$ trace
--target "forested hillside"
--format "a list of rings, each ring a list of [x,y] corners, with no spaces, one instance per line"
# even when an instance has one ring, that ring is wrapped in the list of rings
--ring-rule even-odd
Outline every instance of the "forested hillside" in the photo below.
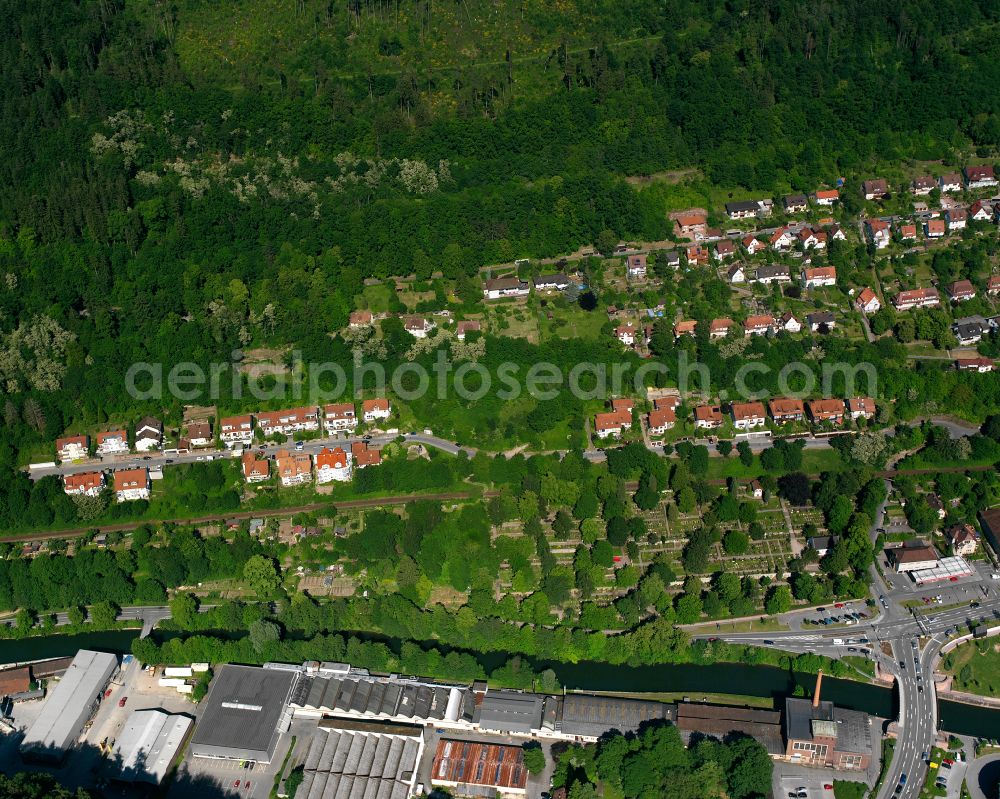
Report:
[[[862,0],[823,4],[794,0],[768,2],[541,0],[240,0],[0,0],[0,69],[0,374],[5,394],[1,461],[11,465],[19,449],[50,440],[72,423],[94,423],[135,410],[121,392],[123,363],[224,358],[236,347],[306,344],[314,352],[346,320],[363,277],[401,274],[469,276],[482,264],[571,251],[605,231],[655,241],[668,235],[669,182],[654,180],[640,189],[624,177],[693,171],[727,190],[806,190],[898,160],[993,156],[1000,138],[1000,8],[993,2]]]

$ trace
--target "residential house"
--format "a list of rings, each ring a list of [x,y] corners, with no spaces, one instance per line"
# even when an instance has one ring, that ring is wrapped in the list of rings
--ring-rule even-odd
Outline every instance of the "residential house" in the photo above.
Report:
[[[211,424],[207,422],[197,423],[189,424],[187,430],[187,440],[192,448],[203,448],[212,445],[214,440]]]
[[[916,240],[917,238],[917,227],[915,223],[911,222],[900,222],[895,226],[901,240],[905,241]]]
[[[622,432],[631,428],[632,420],[632,416],[631,412],[621,411],[615,411],[598,413],[595,418],[595,431],[598,438],[604,439],[610,436],[620,436]]]
[[[557,273],[558,274],[538,275],[533,280],[534,286],[536,291],[562,291],[569,287],[571,282],[565,274]]]
[[[767,315],[755,315],[747,318],[744,323],[745,336],[748,337],[752,335],[765,335],[773,329],[775,325],[775,320],[773,316]]]
[[[228,417],[220,419],[219,437],[226,446],[232,446],[236,444],[250,444],[253,439],[253,416],[248,414],[238,416]]]
[[[86,458],[89,452],[89,437],[86,435],[76,435],[57,439],[56,444],[56,451],[60,460],[64,462]]]
[[[745,250],[751,255],[753,255],[765,249],[766,245],[761,241],[752,235],[748,235],[741,240],[741,243]]]
[[[685,253],[687,261],[689,265],[704,265],[708,263],[709,259],[709,252],[707,248],[700,244],[696,244],[687,246]]]
[[[738,220],[753,218],[762,215],[762,202],[754,200],[739,201],[728,202],[724,205],[729,219]]]
[[[986,293],[990,296],[995,296],[1000,295],[1000,276],[992,276],[988,279],[987,284]]]
[[[287,487],[302,484],[312,480],[312,471],[311,456],[304,452],[293,452],[283,449],[277,452],[275,457],[276,469],[282,485]]]
[[[889,245],[891,240],[889,224],[883,220],[879,219],[870,219],[865,221],[865,227],[869,240],[879,249],[885,248]]]
[[[677,269],[680,265],[680,253],[676,250],[671,250],[667,251],[664,251],[657,254],[657,264],[661,263],[671,268]]]
[[[865,287],[857,296],[855,303],[859,310],[866,314],[873,314],[881,309],[881,303],[877,296],[872,289]]]
[[[952,330],[959,344],[965,346],[969,346],[977,343],[982,340],[988,328],[985,323],[972,319],[966,320],[957,320],[952,326]]]
[[[880,200],[885,198],[889,194],[887,181],[883,179],[875,179],[862,182],[862,194],[865,200]]]
[[[98,471],[64,475],[64,490],[67,495],[76,496],[99,496],[105,486],[104,474]]]
[[[709,335],[710,339],[719,339],[727,337],[735,324],[733,320],[728,318],[716,318],[710,324],[710,330]]]
[[[352,442],[351,451],[355,468],[360,470],[373,465],[379,465],[381,462],[381,450],[370,448],[366,442],[360,441]]]
[[[939,238],[943,237],[946,233],[946,224],[944,220],[940,219],[928,219],[925,223],[924,228],[926,237],[930,239]]]
[[[485,280],[483,292],[484,297],[489,300],[513,297],[526,297],[530,292],[528,283],[515,276],[509,276]],[[410,317],[415,320],[420,317]],[[427,336],[425,331],[423,337]]]
[[[839,201],[839,191],[836,189],[832,189],[828,190],[817,190],[813,195],[815,203],[818,205],[827,207],[832,206]]]
[[[966,279],[952,282],[946,289],[946,290],[952,302],[962,302],[974,299],[976,295],[976,291],[972,283]]]
[[[815,333],[818,332],[824,333],[834,329],[836,325],[835,316],[832,312],[826,311],[821,311],[806,315],[806,321],[811,331]]]
[[[978,547],[979,536],[978,532],[971,524],[962,523],[951,526],[945,530],[945,536],[950,545],[951,551],[954,556],[963,557],[969,556],[975,553]]]
[[[354,402],[343,403],[327,404],[324,409],[324,428],[329,433],[344,431],[353,431],[359,426]]]
[[[964,229],[967,225],[968,213],[966,209],[956,208],[950,208],[945,213],[945,217],[950,231],[955,231]]]
[[[836,268],[831,266],[807,268],[802,272],[802,285],[806,288],[814,288],[826,286],[834,286],[836,283]]]
[[[788,266],[777,264],[760,266],[755,272],[752,282],[767,285],[777,282],[791,282],[791,274]]]
[[[804,227],[799,230],[795,238],[798,243],[806,250],[814,249],[819,251],[826,248],[828,236],[826,231]]]
[[[776,230],[770,237],[769,242],[772,249],[783,250],[790,248],[794,242],[794,239],[788,228],[783,227]]]
[[[732,257],[736,254],[736,245],[731,239],[725,239],[718,242],[715,246],[713,257],[720,262]]]
[[[808,412],[810,417],[814,423],[830,422],[834,424],[842,424],[845,412],[845,405],[842,400],[829,398],[809,401],[807,405]]]
[[[756,479],[752,479],[748,485],[748,491],[754,499],[763,499],[764,491],[762,483]]]
[[[821,557],[825,556],[833,548],[837,541],[837,536],[815,536],[807,539],[807,548],[813,550]]]
[[[872,419],[875,414],[876,406],[874,400],[869,397],[857,397],[855,398],[850,398],[847,402],[848,413],[851,420],[857,420],[861,418],[868,419]]]
[[[373,321],[373,316],[371,311],[367,310],[360,310],[351,313],[349,319],[349,328],[358,328],[372,325]]]
[[[464,341],[468,332],[481,332],[481,322],[474,320],[464,320],[457,323],[456,332],[457,340]]]
[[[659,436],[664,435],[667,431],[673,427],[676,422],[676,413],[674,409],[670,408],[659,408],[651,411],[647,414],[647,422],[649,434],[653,436]]]
[[[678,392],[664,395],[653,399],[654,409],[670,409],[675,410],[681,403],[681,399]]]
[[[404,330],[415,338],[422,339],[427,338],[430,332],[434,327],[434,323],[426,318],[419,316],[406,316],[403,321]]]
[[[391,406],[388,398],[375,398],[363,401],[362,406],[362,415],[363,421],[367,423],[379,420],[385,420],[389,418],[391,414]]]
[[[135,436],[135,448],[137,452],[148,452],[159,448],[162,443],[163,435],[163,426],[161,421],[151,416],[146,416],[136,425]]]
[[[937,291],[932,288],[922,288],[924,289],[907,290],[899,292],[893,300],[893,304],[897,311],[902,311],[909,310],[913,308],[934,307],[939,305],[939,297]]]
[[[912,190],[914,195],[920,196],[924,196],[928,195],[938,186],[938,182],[931,176],[923,176],[915,179],[912,184]]]
[[[96,435],[96,450],[99,455],[111,455],[129,453],[128,436],[126,430],[115,430],[111,431],[101,432]]]
[[[968,217],[974,221],[989,221],[992,215],[992,209],[990,205],[981,200],[977,200],[968,208]]]
[[[616,327],[615,334],[622,344],[628,347],[632,347],[635,343],[637,328],[632,323]]]
[[[789,333],[797,333],[801,331],[802,327],[801,322],[790,312],[785,312],[778,318],[776,326],[778,330],[782,330]]]
[[[740,430],[748,430],[765,424],[766,420],[766,414],[764,405],[760,402],[748,402],[746,403],[732,403],[730,407],[730,411],[733,421],[735,427]]]
[[[674,329],[675,339],[685,335],[694,336],[697,325],[697,320],[683,320],[674,324]]]
[[[677,216],[676,221],[679,235],[683,237],[692,238],[698,238],[705,235],[707,228],[707,217],[702,212],[687,212]]]
[[[722,424],[722,414],[720,406],[716,405],[701,405],[694,408],[695,427],[698,429],[714,429],[719,428]]]
[[[979,165],[977,166],[968,166],[963,170],[967,188],[970,189],[976,189],[997,186],[998,182],[994,175],[994,170],[992,165]]]
[[[647,275],[647,256],[642,253],[629,255],[626,260],[628,278],[632,280],[644,280]]]
[[[806,195],[802,194],[795,194],[791,195],[786,195],[783,199],[784,210],[786,214],[792,214],[805,212],[808,208]]]
[[[958,371],[971,371],[979,373],[985,373],[993,371],[994,367],[994,363],[989,359],[984,357],[974,357],[970,358],[959,358],[955,360],[955,366]]]
[[[840,225],[835,223],[825,225],[825,231],[828,235],[830,240],[845,241],[846,237]]]
[[[334,481],[345,482],[351,479],[352,474],[351,455],[339,446],[332,449],[324,447],[316,456],[316,480],[318,484],[326,484]]]
[[[241,462],[244,479],[249,483],[256,483],[266,481],[270,475],[270,461],[265,458],[260,458],[251,450],[246,450],[241,457]]]
[[[612,410],[616,412],[622,412],[631,414],[635,405],[635,400],[628,398],[613,398],[611,401]]]
[[[727,278],[731,284],[744,283],[746,280],[746,272],[744,266],[741,264],[733,264],[727,271]]]
[[[265,436],[276,434],[291,435],[296,432],[303,431],[317,431],[319,427],[319,411],[317,407],[302,407],[298,408],[275,411],[260,412],[256,416],[257,426]]]
[[[768,401],[768,410],[773,420],[777,423],[783,423],[793,421],[800,421],[804,420],[804,406],[802,400],[791,398],[775,398]]]
[[[943,193],[955,193],[962,191],[962,179],[960,174],[956,173],[950,173],[941,176],[939,183],[940,188]]]
[[[150,496],[150,480],[147,468],[130,469],[120,470],[113,473],[113,486],[117,502],[141,500],[148,500]]]

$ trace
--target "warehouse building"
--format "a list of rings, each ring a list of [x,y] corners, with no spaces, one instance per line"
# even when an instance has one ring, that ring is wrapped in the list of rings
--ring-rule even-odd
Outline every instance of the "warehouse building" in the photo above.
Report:
[[[111,762],[115,770],[114,779],[127,782],[142,782],[158,785],[162,782],[182,745],[193,723],[188,716],[151,709],[133,712],[122,729],[112,750]]]
[[[817,766],[829,766],[837,769],[865,771],[870,766],[874,754],[871,717],[864,713],[837,707],[831,702],[821,700],[822,670],[818,674],[813,699],[787,698],[785,705],[786,744],[785,759],[797,764]]]
[[[346,719],[322,720],[312,738],[303,766],[303,780],[295,792],[296,799],[352,799],[356,797],[374,797],[378,799],[404,799],[416,793],[417,765],[423,752],[423,730],[421,726],[387,722]]]
[[[287,730],[290,721],[289,698],[299,673],[296,669],[264,668],[228,664],[221,667],[212,682],[191,741],[190,752],[195,757],[237,760],[250,760],[262,763],[270,763],[282,733]]]
[[[20,746],[21,755],[24,759],[45,762],[61,762],[80,734],[85,724],[97,710],[105,688],[118,667],[118,661],[116,655],[88,650],[80,650],[46,700],[42,709],[36,720],[27,730]]]
[[[480,729],[511,734],[528,735],[543,730],[543,714],[545,701],[555,702],[555,697],[544,697],[537,694],[506,690],[486,691],[477,705],[474,722]]]
[[[521,747],[477,742],[442,739],[438,743],[432,764],[431,778],[432,784],[449,788],[455,795],[471,797],[501,797],[514,799],[525,796],[528,776]]]
[[[784,754],[785,748],[782,734],[781,715],[779,711],[702,704],[683,702],[676,706],[676,725],[687,742],[694,733],[721,739],[732,733],[742,733],[755,739],[765,747],[770,755],[777,756]]]
[[[644,723],[663,720],[674,721],[676,713],[675,705],[649,701],[625,699],[609,696],[578,694],[568,694],[563,698],[561,718],[557,728],[562,734],[595,741],[608,732],[617,731],[622,733],[637,732]]]

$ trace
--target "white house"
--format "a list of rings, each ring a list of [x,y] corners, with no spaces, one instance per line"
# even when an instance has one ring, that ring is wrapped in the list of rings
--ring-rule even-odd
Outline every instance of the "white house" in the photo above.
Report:
[[[817,190],[814,195],[814,200],[817,205],[828,207],[832,206],[839,201],[839,191],[835,189],[830,190]]]
[[[625,411],[614,410],[614,411],[597,414],[595,418],[595,431],[598,438],[602,439],[612,436],[619,437],[622,432],[631,428],[632,420],[632,414]]]
[[[98,496],[103,489],[105,484],[103,472],[85,472],[87,473],[69,474],[64,476],[64,490],[67,495],[76,496],[74,495]]]
[[[634,325],[630,323],[628,324],[617,327],[615,332],[617,337],[625,346],[630,347],[634,345],[637,331]]]
[[[875,313],[881,309],[881,303],[877,296],[872,289],[865,287],[859,294],[856,300],[857,307],[865,314],[871,314]]]
[[[365,400],[362,405],[362,413],[363,421],[367,423],[379,420],[384,420],[389,418],[391,414],[391,406],[388,398],[374,398],[376,399]]]
[[[290,486],[302,484],[312,479],[311,459],[309,453],[299,452],[291,453],[287,450],[279,450],[276,454],[275,460],[278,473],[283,486]]]
[[[148,452],[159,448],[162,442],[163,430],[162,422],[152,417],[145,417],[137,424],[135,434],[135,448],[137,452]]]
[[[940,188],[943,193],[956,193],[962,191],[962,179],[960,174],[956,173],[951,173],[940,176],[939,183]]]
[[[128,453],[129,449],[127,432],[124,430],[117,430],[98,433],[96,437],[97,449],[97,453],[101,455],[111,455]]]
[[[795,241],[787,228],[780,228],[770,237],[770,245],[773,249],[782,250],[790,248]]]
[[[303,407],[276,411],[262,412],[257,414],[257,424],[263,435],[270,435],[277,433],[288,435],[302,431],[317,431],[319,427],[319,412],[317,407]]]
[[[220,420],[219,437],[228,448],[238,444],[247,444],[253,441],[253,416],[249,414],[227,417]]]
[[[434,328],[434,323],[423,317],[417,316],[409,316],[404,319],[403,325],[406,332],[415,337],[420,339],[427,338],[430,331]]]
[[[731,413],[735,428],[743,430],[747,430],[762,426],[766,423],[766,412],[763,403],[759,402],[751,402],[747,403],[733,403],[731,406]]]
[[[85,435],[78,435],[57,439],[56,444],[56,450],[60,460],[64,462],[74,460],[85,458],[88,456],[89,444],[89,437]]]
[[[647,272],[647,259],[646,255],[641,253],[627,256],[627,274],[630,279],[635,280],[641,280],[646,278]]]
[[[210,446],[213,442],[212,428],[210,423],[205,422],[203,423],[196,423],[188,425],[188,433],[187,438],[192,448],[201,448]]]
[[[355,411],[355,407],[353,403],[326,404],[324,411],[324,426],[327,432],[332,433],[347,430],[354,430],[358,424],[358,420]]]
[[[150,495],[150,482],[147,468],[136,468],[117,471],[113,473],[113,483],[117,501],[119,502],[149,499]]]
[[[806,268],[802,274],[802,285],[806,288],[813,288],[829,286],[834,286],[836,283],[836,269],[832,266],[825,267]]]
[[[797,333],[801,331],[802,325],[791,312],[786,312],[778,319],[778,329],[791,333]]]
[[[746,282],[746,272],[744,266],[741,264],[733,264],[727,271],[727,277],[730,283],[734,284]]]
[[[891,233],[888,223],[880,219],[870,219],[865,222],[866,230],[870,239],[877,249],[881,249],[887,247],[891,241]]]
[[[515,276],[496,278],[485,281],[483,291],[485,299],[497,299],[509,297],[520,297],[527,296],[530,292],[528,283]]]
[[[337,481],[344,482],[350,480],[352,474],[351,455],[338,446],[332,449],[324,448],[316,455],[316,482],[322,484]]]

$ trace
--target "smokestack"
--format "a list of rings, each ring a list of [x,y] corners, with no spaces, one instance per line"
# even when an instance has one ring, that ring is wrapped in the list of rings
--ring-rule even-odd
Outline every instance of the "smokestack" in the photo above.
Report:
[[[820,703],[821,688],[823,673],[822,669],[818,670],[813,699],[812,704],[812,708],[818,708]]]

